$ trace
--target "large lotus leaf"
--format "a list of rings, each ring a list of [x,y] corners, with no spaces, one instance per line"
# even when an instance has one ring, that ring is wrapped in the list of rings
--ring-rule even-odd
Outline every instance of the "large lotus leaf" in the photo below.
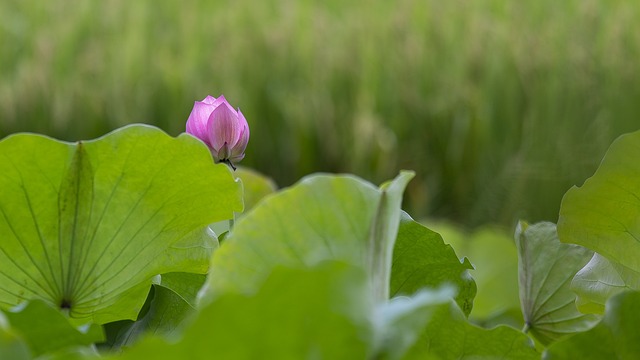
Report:
[[[614,296],[607,303],[604,317],[598,325],[589,331],[577,334],[554,344],[548,348],[545,354],[545,359],[580,359],[584,360],[619,359],[640,359],[640,331],[637,330],[640,323],[640,293],[633,291],[628,291]]]
[[[518,251],[521,307],[525,322],[525,328],[533,334],[542,344],[546,345],[569,334],[586,330],[595,325],[599,318],[592,314],[584,314],[578,311],[575,302],[576,296],[570,289],[571,281],[576,273],[587,263],[593,254],[590,250],[577,245],[561,243],[558,239],[555,224],[546,222],[535,224],[530,226],[524,222],[519,222],[515,235]]]
[[[561,242],[578,244],[593,250],[611,260],[640,273],[640,131],[620,136],[614,141],[594,175],[586,181],[581,188],[573,187],[565,195],[562,201],[558,225],[558,231]]]
[[[444,284],[455,285],[457,294],[455,299],[467,316],[473,307],[473,301],[476,291],[476,285],[468,270],[473,268],[466,258],[461,262],[451,246],[444,243],[442,238],[439,234],[412,220],[409,215],[403,212],[393,254],[392,272],[390,289],[392,296],[401,295],[410,295],[422,288],[427,287],[434,288]]]
[[[477,293],[473,301],[473,310],[469,316],[473,321],[484,323],[502,323],[506,322],[518,328],[523,327],[523,321],[520,312],[520,306],[518,280],[518,258],[517,251],[512,234],[508,234],[504,229],[496,227],[483,227],[471,233],[461,231],[459,226],[442,222],[427,224],[431,228],[441,234],[445,242],[451,245],[458,256],[468,258],[473,266],[470,272],[477,285]]]
[[[604,313],[606,301],[614,295],[626,290],[640,290],[640,273],[634,271],[618,263],[612,262],[597,253],[595,253],[590,261],[577,273],[572,281],[571,288],[578,296],[576,304],[581,312],[586,313],[593,313],[600,314]]]
[[[523,333],[513,328],[506,326],[499,326],[489,330],[480,328],[468,322],[465,316],[455,302],[451,301],[434,309],[428,309],[431,313],[431,317],[419,334],[419,338],[402,359],[439,359],[443,360],[456,359],[507,359],[520,360],[539,359],[540,355],[535,349],[530,339]]]
[[[135,318],[147,295],[151,278],[156,274],[174,271],[206,271],[207,237],[197,235],[208,223],[232,217],[233,211],[242,211],[241,188],[225,165],[214,165],[206,147],[196,139],[185,134],[173,139],[156,128],[138,125],[123,128],[96,140],[71,144],[36,135],[24,134],[14,135],[0,141],[0,292],[0,306],[7,308],[30,299],[40,299],[57,307],[68,309],[71,317],[100,323]],[[197,238],[202,239],[202,247],[195,246]]]
[[[366,359],[373,340],[369,318],[372,311],[367,278],[361,269],[341,263],[332,262],[321,264],[315,268],[298,269],[277,268],[273,270],[258,291],[252,295],[232,293],[221,294],[209,304],[202,308],[194,322],[185,329],[181,340],[170,344],[156,337],[146,338],[131,348],[122,352],[118,359],[132,359],[151,358],[159,360],[168,359],[346,359]]]
[[[217,294],[230,291],[253,292],[276,266],[312,266],[326,260],[340,260],[364,268],[370,275],[373,295],[379,302],[388,299],[392,252],[400,217],[400,205],[404,188],[414,174],[404,171],[393,181],[378,188],[352,176],[313,175],[304,179],[295,185],[263,200],[260,204],[237,222],[232,234],[214,255],[209,279],[210,293]]]
[[[103,332],[101,327],[94,324],[76,328],[60,310],[40,300],[35,300],[24,304],[18,310],[10,311],[6,311],[5,314],[11,326],[26,342],[34,356],[39,356],[50,352],[54,352],[68,347],[81,346],[87,346],[104,340]]]

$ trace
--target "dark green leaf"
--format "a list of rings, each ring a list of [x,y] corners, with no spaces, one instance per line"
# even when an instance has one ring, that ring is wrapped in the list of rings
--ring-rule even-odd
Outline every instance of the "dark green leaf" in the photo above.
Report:
[[[195,312],[195,308],[193,307],[175,292],[161,285],[154,285],[150,297],[149,308],[137,321],[133,322],[128,321],[123,324],[116,324],[106,331],[111,330],[109,342],[109,347],[113,350],[123,347],[130,346],[140,339],[143,335],[155,335],[170,338],[177,338],[184,324]]]
[[[518,280],[518,258],[517,251],[512,234],[507,234],[503,229],[495,227],[484,227],[471,233],[462,232],[459,226],[443,223],[428,224],[433,229],[442,235],[445,242],[451,244],[459,257],[467,257],[474,268],[470,272],[477,285],[477,293],[473,302],[473,310],[470,315],[471,320],[485,324],[496,323],[507,323],[522,329],[523,323],[520,307]]]
[[[430,320],[424,328],[415,344],[403,359],[440,359],[445,360],[452,359],[505,359],[520,360],[539,359],[540,355],[536,352],[530,339],[524,334],[519,331],[507,326],[500,326],[489,330],[483,329],[469,323],[466,319],[464,314],[454,302],[450,302],[440,306],[434,311]]]
[[[390,288],[392,296],[403,294],[410,295],[422,288],[427,287],[434,288],[444,284],[455,285],[457,293],[456,300],[467,316],[473,307],[473,301],[476,291],[476,286],[468,271],[472,267],[468,260],[460,261],[451,246],[444,243],[441,236],[411,219],[407,214],[403,212],[394,250],[393,257],[391,284]]]
[[[181,298],[193,308],[197,308],[197,301],[198,293],[206,281],[206,274],[182,273],[168,273],[162,275],[160,285],[172,291]]]

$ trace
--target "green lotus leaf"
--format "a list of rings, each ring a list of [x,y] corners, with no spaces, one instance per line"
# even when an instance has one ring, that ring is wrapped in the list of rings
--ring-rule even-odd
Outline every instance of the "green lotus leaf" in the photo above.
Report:
[[[542,344],[547,345],[569,334],[587,330],[595,325],[600,318],[592,314],[583,314],[575,307],[576,296],[570,289],[571,281],[576,273],[592,258],[593,252],[578,245],[561,243],[558,239],[555,224],[546,222],[530,225],[521,221],[518,225],[515,236],[518,253],[521,308],[525,322],[525,329],[531,332]]]
[[[550,346],[545,353],[545,359],[554,360],[559,359],[578,359],[589,360],[612,359],[640,359],[640,333],[637,328],[640,321],[640,292],[627,291],[611,297],[606,305],[605,315],[600,323],[590,330],[565,339]]]
[[[624,135],[615,140],[607,152],[595,174],[584,182],[582,187],[573,187],[565,195],[562,201],[558,225],[558,231],[561,242],[578,244],[588,248],[636,272],[640,272],[640,211],[640,151],[640,131]]]
[[[525,334],[511,327],[502,325],[489,330],[478,327],[468,322],[464,314],[454,301],[450,301],[434,309],[425,309],[431,312],[430,318],[419,334],[417,340],[402,359],[440,359],[445,360],[452,359],[502,359],[525,360],[539,359],[540,355],[535,349],[532,342]]]
[[[483,227],[471,233],[461,231],[459,226],[442,222],[438,223],[428,223],[429,227],[442,235],[444,241],[452,246],[458,256],[468,258],[474,268],[469,271],[477,285],[477,292],[473,300],[473,309],[469,317],[473,321],[484,325],[496,323],[507,323],[517,328],[522,328],[523,322],[520,312],[520,306],[518,280],[518,256],[512,233],[508,234],[504,229],[492,226]],[[465,308],[458,302],[462,309]]]
[[[325,262],[315,267],[294,269],[278,267],[272,270],[259,289],[253,294],[224,293],[202,308],[194,322],[185,329],[181,341],[169,343],[156,337],[149,337],[122,353],[117,359],[130,359],[151,358],[160,360],[167,359],[209,359],[213,358],[228,359],[366,359],[373,337],[370,328],[369,315],[372,310],[369,296],[368,281],[362,269],[338,262]]]
[[[274,268],[278,266],[302,267],[314,265],[326,260],[337,260],[361,267],[370,274],[373,295],[379,302],[388,299],[392,254],[400,217],[400,205],[404,188],[414,174],[404,171],[394,180],[378,188],[352,176],[313,175],[302,180],[292,187],[267,198],[238,221],[231,235],[214,255],[209,280],[209,293],[214,295],[231,291],[249,293],[255,291]]]
[[[225,165],[214,165],[206,147],[199,141],[186,133],[174,139],[154,127],[136,125],[123,128],[96,140],[74,143],[61,142],[43,136],[24,134],[9,136],[0,142],[0,278],[0,306],[6,309],[31,299],[40,299],[51,305],[68,310],[69,315],[77,320],[104,323],[124,319],[135,319],[147,295],[152,277],[157,274],[178,271],[193,271],[206,272],[211,245],[202,232],[207,224],[232,217],[234,211],[242,211],[242,190]]]
[[[592,258],[575,276],[570,287],[578,296],[576,304],[581,312],[588,313],[603,314],[605,310],[605,305],[607,300],[614,295],[627,290],[640,290],[640,273],[634,271],[618,263],[612,262],[595,252]]]
[[[469,270],[473,268],[467,259],[460,261],[451,246],[444,243],[442,238],[439,234],[416,222],[407,214],[403,212],[393,254],[391,285],[391,296],[410,295],[425,287],[435,288],[445,284],[453,285],[456,289],[456,300],[467,316],[471,310],[476,290],[476,284],[469,274]]]

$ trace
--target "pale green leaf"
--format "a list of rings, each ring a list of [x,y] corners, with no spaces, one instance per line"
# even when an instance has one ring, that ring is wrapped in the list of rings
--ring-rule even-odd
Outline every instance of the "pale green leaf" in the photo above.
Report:
[[[593,313],[600,314],[604,313],[606,301],[611,297],[616,294],[629,289],[636,290],[640,290],[640,274],[618,263],[612,262],[597,253],[595,253],[591,260],[576,274],[571,284],[571,288],[578,296],[576,303],[580,311],[584,313]]]
[[[595,174],[584,182],[582,187],[573,187],[565,195],[562,201],[558,225],[560,241],[582,245],[636,272],[640,272],[640,211],[640,131],[624,135],[615,140],[607,152]]]
[[[292,187],[267,198],[237,222],[232,234],[214,255],[209,280],[209,289],[214,294],[232,291],[253,292],[276,266],[312,266],[326,260],[339,260],[364,268],[369,273],[374,297],[380,301],[387,300],[393,247],[397,233],[400,216],[400,204],[404,187],[414,174],[403,171],[393,182],[384,185],[379,189],[368,183],[351,176],[316,175],[305,178]]]
[[[212,222],[232,217],[233,211],[242,211],[241,188],[225,165],[213,165],[210,153],[201,142],[186,133],[174,139],[159,130],[148,126],[135,125],[123,128],[96,140],[71,144],[32,134],[14,135],[0,141],[0,281],[0,306],[7,308],[31,299],[40,299],[56,307],[69,309],[70,316],[84,322],[104,323],[121,319],[135,319],[146,297],[152,276],[173,271],[206,271],[210,244],[193,234]]]
[[[545,360],[565,359],[570,360],[575,359],[590,360],[613,359],[640,359],[640,333],[637,328],[640,323],[640,293],[633,291],[628,291],[613,296],[607,303],[604,317],[598,325],[589,331],[577,334],[562,341],[557,342],[548,348],[545,354]]]
[[[555,224],[546,222],[538,223],[530,226],[526,223],[521,221],[518,225],[515,236],[518,250],[520,291],[521,307],[525,322],[525,328],[533,334],[542,344],[546,345],[567,335],[589,329],[600,319],[592,314],[582,314],[577,308],[575,302],[576,296],[570,289],[571,281],[576,273],[587,263],[593,254],[590,250],[577,245],[561,243],[558,239]]]

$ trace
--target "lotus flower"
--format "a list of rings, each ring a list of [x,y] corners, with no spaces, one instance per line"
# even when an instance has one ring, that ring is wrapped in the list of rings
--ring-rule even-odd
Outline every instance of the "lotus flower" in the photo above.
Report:
[[[202,140],[209,148],[216,162],[223,162],[228,164],[235,170],[233,163],[244,159],[244,152],[248,142],[250,133],[247,121],[239,109],[237,111],[232,108],[223,95],[217,98],[208,96],[201,101],[196,101],[187,121],[186,126],[186,132]]]

